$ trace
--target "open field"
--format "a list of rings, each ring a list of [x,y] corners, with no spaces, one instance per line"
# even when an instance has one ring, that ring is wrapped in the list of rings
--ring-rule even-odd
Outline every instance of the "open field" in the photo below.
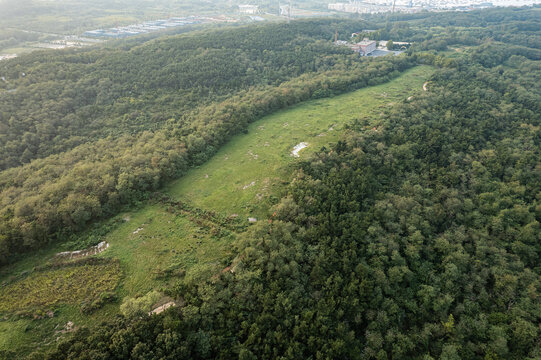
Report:
[[[227,215],[236,214],[248,217],[265,218],[273,195],[279,194],[282,187],[282,181],[289,178],[290,168],[298,159],[290,154],[294,147],[303,141],[309,145],[299,152],[300,159],[337,140],[344,125],[356,118],[376,119],[379,113],[396,103],[421,90],[423,82],[431,72],[431,68],[427,66],[420,66],[406,72],[400,77],[388,83],[359,90],[329,99],[321,99],[310,101],[290,109],[283,110],[251,124],[247,134],[237,136],[228,143],[209,161],[168,186],[165,190],[172,196],[202,208],[222,212]]]
[[[345,125],[354,119],[365,119],[371,124],[377,124],[380,113],[408,97],[422,92],[422,85],[433,71],[429,66],[417,66],[388,83],[363,89],[332,98],[313,100],[266,117],[250,125],[247,134],[236,136],[209,161],[163,189],[164,199],[155,199],[137,209],[120,215],[113,220],[118,224],[99,240],[109,242],[110,248],[95,257],[109,259],[118,259],[121,277],[115,291],[118,302],[106,304],[89,315],[82,314],[80,306],[88,286],[95,286],[93,281],[85,280],[78,291],[82,297],[74,301],[58,296],[43,304],[41,311],[55,309],[53,318],[33,319],[9,316],[0,322],[0,350],[24,351],[53,343],[59,331],[70,321],[76,326],[91,325],[118,313],[122,298],[142,296],[152,290],[158,290],[182,278],[195,281],[210,276],[228,265],[233,253],[232,244],[238,233],[248,226],[248,217],[255,217],[260,221],[268,218],[270,208],[281,196],[297,161],[338,140]],[[0,273],[0,283],[36,266],[51,263],[55,253],[71,249],[58,245],[30,256]],[[36,280],[31,276],[2,288],[2,298],[17,296],[17,292],[3,293],[12,287],[20,289]],[[27,292],[26,309],[37,309],[40,304],[36,297],[48,297],[42,289],[36,292]],[[80,274],[58,274],[62,278],[83,278],[90,273],[86,271]],[[303,142],[308,146],[298,152],[299,158],[292,155],[293,148]],[[19,310],[5,307],[4,311]],[[112,285],[107,282],[109,291]]]
[[[294,163],[337,140],[344,125],[356,118],[377,119],[380,112],[397,102],[422,91],[422,84],[432,71],[429,66],[420,66],[408,71],[400,77],[388,83],[328,99],[313,100],[266,117],[250,125],[247,134],[236,136],[209,161],[168,186],[162,191],[173,198],[193,207],[215,212],[217,218],[237,217],[245,224],[250,216],[260,220],[268,218],[269,209],[280,196],[292,171]],[[119,258],[121,265],[127,276],[121,287],[126,296],[142,295],[160,284],[159,278],[166,274],[186,272],[186,276],[201,276],[201,270],[214,271],[225,264],[220,260],[226,258],[236,231],[223,228],[216,219],[202,221],[196,213],[168,211],[166,205],[155,203],[134,212],[121,215],[126,221],[103,238],[111,247],[99,256]],[[299,158],[292,156],[291,152],[295,145],[305,141],[308,146],[299,152]]]
[[[54,269],[36,272],[21,280],[15,282],[4,287],[0,297],[0,313],[11,313],[19,311],[31,311],[35,309],[43,310],[50,310],[57,304],[79,304],[83,302],[92,302],[98,299],[104,293],[113,291],[121,277],[117,261],[94,264],[84,264],[72,266],[66,266]]]

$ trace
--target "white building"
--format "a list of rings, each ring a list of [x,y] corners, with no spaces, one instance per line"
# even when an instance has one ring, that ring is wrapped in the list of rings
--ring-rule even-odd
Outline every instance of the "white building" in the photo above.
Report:
[[[239,10],[241,14],[245,14],[252,15],[258,14],[259,10],[257,5],[251,5],[245,4],[247,5],[239,5]]]
[[[371,53],[375,50],[376,50],[376,41],[365,39],[363,41],[359,42],[353,46],[353,50],[359,53],[360,53],[361,56],[365,56]]]
[[[328,9],[331,10],[341,11],[345,11],[345,3],[329,3],[328,5]]]

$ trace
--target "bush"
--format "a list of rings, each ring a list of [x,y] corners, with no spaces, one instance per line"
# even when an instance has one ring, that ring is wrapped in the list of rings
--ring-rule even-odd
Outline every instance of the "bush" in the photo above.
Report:
[[[120,310],[123,315],[127,317],[133,317],[142,315],[148,313],[151,309],[153,304],[155,304],[163,296],[158,292],[154,290],[149,292],[145,295],[141,297],[137,298],[126,298],[120,307]]]

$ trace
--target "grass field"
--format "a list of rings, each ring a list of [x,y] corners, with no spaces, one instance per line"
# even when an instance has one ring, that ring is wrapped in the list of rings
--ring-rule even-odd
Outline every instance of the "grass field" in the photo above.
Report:
[[[189,208],[175,207],[166,202],[152,201],[131,212],[118,215],[119,224],[102,239],[111,245],[107,250],[96,256],[107,259],[117,259],[122,275],[115,292],[118,299],[141,296],[152,290],[158,290],[181,278],[195,281],[212,275],[228,265],[233,253],[232,244],[238,232],[248,225],[247,218],[254,217],[261,221],[267,219],[271,207],[280,197],[294,168],[295,163],[338,140],[345,125],[356,118],[365,119],[371,124],[377,124],[382,112],[410,96],[422,93],[422,85],[433,71],[429,66],[418,66],[385,84],[367,88],[331,98],[309,101],[266,117],[250,125],[247,134],[236,136],[210,160],[162,190],[171,200],[189,204]],[[49,346],[57,333],[70,320],[77,326],[94,324],[119,312],[120,301],[107,304],[90,315],[83,315],[76,304],[59,296],[55,298],[40,289],[36,296],[48,297],[48,306],[54,304],[55,314],[54,318],[31,319],[12,316],[0,321],[0,350],[24,351],[39,346]],[[0,274],[0,283],[32,268],[52,261],[55,252],[67,250],[60,245],[30,256]],[[301,142],[309,144],[299,154],[298,158],[291,155],[293,148]],[[87,294],[84,287],[93,286],[93,282],[87,280],[79,285],[81,294]],[[238,218],[235,227],[223,223],[232,215]],[[33,298],[35,293],[29,292],[27,302],[35,307],[39,301]],[[82,278],[89,275],[89,271],[83,270],[84,274],[69,275]],[[24,284],[14,282],[11,286],[22,288]]]
[[[298,153],[301,159],[337,140],[343,126],[355,118],[367,118],[376,119],[383,110],[421,90],[423,82],[431,72],[431,68],[427,66],[420,66],[408,71],[397,79],[381,85],[363,89],[329,99],[321,99],[307,102],[293,108],[281,111],[251,124],[247,134],[239,135],[227,144],[208,162],[168,186],[165,190],[173,196],[201,207],[225,213],[260,218],[266,218],[272,194],[279,194],[283,180],[288,179],[291,167],[298,159],[290,155],[294,146],[302,142],[308,143],[308,147]]]
[[[356,118],[377,119],[383,110],[413,94],[422,92],[422,84],[433,70],[427,66],[420,66],[406,72],[400,77],[388,83],[327,99],[313,100],[266,117],[250,125],[247,134],[236,136],[209,161],[168,186],[163,191],[172,197],[195,207],[213,211],[225,217],[238,215],[239,219],[246,222],[248,217],[266,220],[271,205],[278,200],[285,187],[296,162],[338,139],[344,125]],[[167,211],[165,206],[159,203],[146,206],[136,212],[121,215],[128,220],[104,238],[112,246],[99,256],[119,258],[127,277],[120,288],[124,293],[131,296],[143,294],[160,284],[159,274],[168,269],[172,271],[181,270],[188,276],[204,276],[224,265],[223,260],[230,251],[231,242],[236,232],[226,231],[226,235],[216,236],[216,223],[197,224],[186,215]],[[309,145],[299,152],[299,158],[293,157],[290,151],[302,141]]]
[[[74,266],[67,266],[56,269],[36,272],[21,280],[5,286],[0,294],[0,313],[4,314],[20,311],[31,311],[37,309],[42,311],[52,309],[57,304],[79,304],[84,301],[91,302],[97,300],[102,293],[114,291],[120,278],[118,262],[108,262],[100,264],[85,264]]]

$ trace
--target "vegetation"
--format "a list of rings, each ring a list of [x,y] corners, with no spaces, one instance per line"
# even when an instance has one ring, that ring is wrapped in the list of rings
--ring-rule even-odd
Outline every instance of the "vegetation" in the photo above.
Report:
[[[47,269],[42,269],[28,275],[23,279],[4,285],[0,294],[0,313],[7,314],[18,313],[22,315],[27,314],[44,315],[47,310],[51,310],[59,304],[82,304],[82,311],[91,311],[109,300],[120,279],[119,265],[118,261],[107,261],[85,260],[66,264],[56,264]]]
[[[345,125],[357,117],[368,119],[376,118],[406,97],[422,91],[422,85],[432,71],[430,66],[416,66],[390,82],[326,99],[316,99],[263,118],[248,126],[247,133],[236,136],[216,153],[211,160],[187,172],[185,176],[164,189],[169,195],[154,194],[149,204],[124,212],[102,224],[97,224],[70,240],[39,252],[26,255],[25,259],[5,269],[2,278],[16,276],[38,264],[54,261],[55,252],[86,248],[100,241],[107,241],[111,246],[100,257],[118,259],[123,276],[114,294],[118,301],[81,315],[80,304],[66,308],[55,305],[55,317],[36,320],[26,325],[33,330],[21,331],[20,320],[8,320],[0,324],[6,328],[5,334],[0,334],[0,342],[12,335],[27,340],[22,343],[11,341],[5,348],[21,354],[40,346],[48,347],[56,327],[64,327],[69,320],[77,326],[91,326],[120,312],[121,299],[139,299],[155,289],[166,291],[180,279],[192,282],[204,281],[227,267],[233,257],[232,245],[239,234],[246,230],[248,216],[255,216],[261,221],[266,217],[269,207],[277,202],[286,185],[286,181],[298,160],[290,155],[293,146],[302,140],[311,144],[300,153],[301,158],[337,140]],[[266,190],[264,173],[267,168],[273,168],[273,182]],[[222,177],[223,160],[227,154],[232,172]],[[237,201],[238,188],[255,180],[256,184],[242,191],[242,201]],[[249,150],[256,148],[258,159],[249,156]],[[78,286],[93,285],[87,282]],[[231,217],[235,212],[239,217]]]
[[[286,195],[275,208],[275,216],[250,228],[237,243],[237,255],[228,270],[204,282],[180,281],[170,293],[185,300],[184,307],[167,311],[164,315],[133,319],[119,318],[91,333],[83,329],[47,356],[51,358],[131,357],[136,358],[348,358],[533,359],[540,356],[540,300],[539,236],[540,152],[539,135],[541,94],[538,59],[524,57],[523,49],[495,43],[472,50],[437,71],[428,82],[428,91],[396,106],[376,123],[361,118],[353,123],[345,138],[301,163]],[[424,62],[438,58],[423,55]]]
[[[168,72],[173,77],[195,77],[168,84],[152,81],[147,72],[138,72],[126,78],[126,90],[141,91],[140,112],[136,111],[138,100],[130,98],[116,102],[127,114],[109,124],[97,124],[99,129],[113,130],[116,124],[122,127],[131,120],[144,123],[143,130],[132,135],[129,126],[120,132],[125,135],[104,137],[0,173],[0,262],[5,263],[15,254],[42,247],[55,238],[65,238],[82,229],[91,221],[117,213],[123,206],[135,203],[160,187],[167,181],[182,174],[191,166],[201,164],[234,135],[246,130],[247,125],[266,114],[314,97],[322,97],[385,82],[416,63],[413,57],[363,59],[351,54],[348,49],[312,40],[306,36],[318,37],[328,32],[333,23],[328,20],[301,22],[285,30],[276,24],[219,33],[212,32],[196,40],[192,35],[176,37],[129,50],[145,53],[133,59],[168,59],[155,56],[161,46],[168,51],[177,42],[193,48],[202,62],[175,63],[165,68],[151,62],[143,66],[158,67],[151,79],[159,79]],[[44,98],[54,93],[48,85],[55,84],[67,91],[75,91],[63,81],[48,81],[55,71],[63,72],[65,67],[49,61],[45,65],[39,60],[40,54],[32,54],[20,61],[38,64],[35,77],[46,82],[43,87],[28,85]],[[21,108],[13,107],[14,101],[8,94],[6,112],[2,118],[9,122],[15,115],[34,109],[39,120],[49,112],[28,99]],[[212,92],[225,94],[236,89],[238,93],[225,100],[202,107],[187,113],[178,112],[182,106],[197,106],[198,102],[184,99],[199,99]],[[228,67],[225,63],[241,53],[250,54],[255,62],[268,63],[257,70],[246,68],[247,83],[243,83],[237,75],[245,71],[237,68],[238,60]],[[46,122],[60,118],[54,115],[33,124],[30,116],[21,121],[23,137],[36,140],[42,137],[38,129]],[[61,125],[49,143],[44,136],[44,145],[55,152],[65,147],[53,145],[56,140],[67,136],[69,144],[80,136],[72,137],[68,126]],[[305,73],[310,72],[276,86],[269,85],[246,91],[258,73],[264,82],[280,82],[285,78]],[[67,105],[65,122],[85,131],[87,122],[75,120]],[[84,96],[91,88],[82,84],[76,92],[83,102],[93,98],[92,92]],[[110,106],[95,103],[81,108],[107,112]],[[125,54],[112,61],[111,69],[125,64],[129,55]],[[122,82],[120,71],[113,71],[111,85]],[[84,63],[89,53],[83,51],[72,54]],[[12,61],[5,71],[16,72],[20,64]],[[201,49],[216,44],[221,48],[215,52]],[[19,139],[17,125],[12,122],[14,139]],[[206,63],[209,71],[194,72],[194,64],[200,64],[200,70],[205,70]],[[12,152],[23,156],[29,150],[21,148]],[[90,72],[89,77],[108,76],[99,72]],[[19,79],[23,89],[30,76]],[[237,39],[243,34],[247,41],[238,45]],[[195,80],[208,86],[191,87]],[[183,55],[183,46],[174,51]],[[115,95],[107,94],[105,99],[114,99]],[[345,23],[344,27],[354,27],[353,23]],[[160,97],[160,90],[169,95]],[[51,100],[52,107],[60,104]],[[24,131],[27,122],[32,126]],[[85,139],[93,140],[90,133]],[[139,83],[138,76],[146,80]],[[32,98],[27,93],[23,99]]]
[[[74,247],[80,233],[84,244],[107,238],[112,247],[89,262],[119,263],[119,271],[127,275],[114,293],[124,303],[106,304],[112,297],[94,295],[87,324],[52,344],[39,343],[30,359],[98,359],[113,358],[170,359],[343,358],[368,359],[534,359],[541,356],[540,243],[540,128],[541,100],[539,28],[535,9],[497,10],[459,14],[424,14],[393,17],[371,34],[414,43],[403,56],[361,59],[322,40],[338,25],[344,37],[358,22],[324,20],[293,22],[286,33],[274,24],[251,28],[244,42],[228,37],[247,30],[242,28],[224,32],[224,46],[217,54],[245,53],[248,64],[266,63],[265,47],[277,58],[291,57],[287,65],[252,67],[258,76],[228,74],[215,82],[198,73],[202,86],[195,90],[182,82],[162,86],[116,81],[134,94],[131,105],[147,115],[168,114],[152,128],[148,119],[118,121],[110,112],[125,94],[109,105],[94,103],[106,123],[81,143],[55,149],[49,143],[50,156],[7,166],[0,174],[4,260],[17,253],[44,250],[51,241],[68,239]],[[102,51],[135,53],[191,41],[187,35]],[[11,328],[0,322],[0,332],[42,334],[51,330],[51,318],[34,323],[13,321]],[[158,292],[175,300],[179,306],[152,317],[146,314],[158,299]],[[405,75],[394,82],[326,100],[321,98],[389,81],[408,69]],[[11,359],[17,354],[4,343],[14,335],[0,336],[0,354]],[[302,140],[309,143],[297,162],[288,152]],[[277,169],[271,190],[257,173]],[[301,53],[318,66],[296,68],[295,57]],[[308,99],[312,102],[272,115],[254,124],[257,119]],[[156,192],[158,188],[195,166],[188,176]],[[24,275],[5,286],[20,286],[34,274]],[[18,271],[32,262],[30,257],[9,267]],[[60,316],[76,314],[59,301]],[[71,137],[71,133],[58,130],[58,142]],[[256,214],[259,221],[249,226],[244,218]],[[180,113],[175,113],[174,99],[178,91]],[[118,214],[101,226],[97,220]],[[516,43],[502,43],[511,33]],[[138,203],[141,207],[128,212],[128,205]],[[404,95],[409,85],[419,90]],[[28,75],[16,80],[25,86]],[[31,345],[17,355],[25,356]],[[356,107],[350,103],[366,99]]]
[[[294,145],[301,141],[310,142],[309,147],[301,152],[301,159],[337,140],[344,125],[360,115],[364,118],[375,118],[381,112],[389,108],[389,101],[399,101],[410,94],[422,91],[421,86],[432,69],[427,66],[420,66],[407,71],[404,75],[387,83],[327,99],[312,100],[306,103],[263,118],[248,126],[248,133],[236,136],[206,163],[190,171],[183,177],[163,189],[161,194],[156,194],[150,204],[139,209],[121,214],[121,218],[128,219],[98,239],[109,242],[110,248],[100,256],[119,259],[126,275],[122,287],[128,296],[141,296],[153,289],[160,289],[164,282],[172,286],[180,277],[196,281],[213,275],[227,266],[232,257],[231,245],[239,235],[246,230],[248,217],[254,217],[264,222],[271,206],[277,203],[287,184],[281,179],[287,179],[293,172],[292,164],[299,162],[289,154]],[[228,161],[228,166],[224,168],[224,161]]]
[[[133,317],[139,315],[144,315],[148,313],[151,309],[154,304],[158,302],[162,296],[158,291],[152,291],[141,297],[137,298],[126,298],[123,302],[120,308],[121,313],[125,316],[129,317]]]

